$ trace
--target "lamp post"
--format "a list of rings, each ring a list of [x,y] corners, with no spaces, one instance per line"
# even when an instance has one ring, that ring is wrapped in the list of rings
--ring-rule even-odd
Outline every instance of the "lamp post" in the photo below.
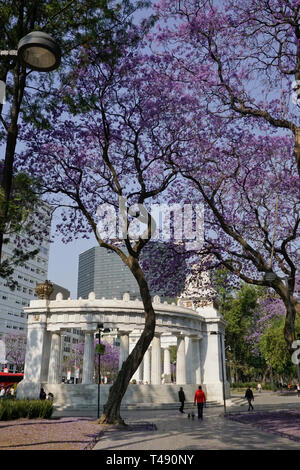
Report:
[[[100,381],[101,383],[100,376],[100,358],[103,353],[101,350],[100,342],[101,338],[101,330],[103,333],[107,333],[111,331],[110,330],[109,328],[104,328],[103,330],[103,323],[100,323],[97,325],[98,333],[96,336],[98,339],[98,351],[97,349],[98,355],[98,387],[97,406],[97,416],[99,420],[100,414]]]
[[[63,356],[64,340],[67,336],[68,335],[61,334],[61,341],[60,348],[61,346],[60,353],[60,380],[62,383],[63,373]]]
[[[230,353],[231,351],[231,347],[229,344],[226,348],[225,346],[225,371],[227,371],[226,358],[226,351],[227,349]],[[229,364],[229,383],[231,387],[231,361],[230,359],[228,360]],[[226,375],[227,377],[227,372]]]
[[[224,361],[223,347],[222,338],[222,333],[218,331],[211,331],[210,334],[213,335],[218,335],[220,339],[219,343],[220,343],[221,360],[222,376],[222,381],[223,397],[224,415],[226,414],[226,400],[225,385],[224,366],[225,366]]]
[[[61,59],[61,51],[59,46],[49,34],[41,31],[35,31],[26,35],[19,41],[17,50],[4,50],[0,51],[0,57],[17,57],[17,64],[22,65],[32,70],[43,72],[48,72],[55,69],[60,65]],[[14,100],[12,105],[11,120],[7,130],[7,137],[5,157],[2,174],[1,185],[3,191],[5,204],[1,212],[0,247],[0,260],[1,258],[4,232],[8,214],[8,205],[11,193],[13,176],[13,165],[18,133],[18,118],[23,97],[26,79],[26,74],[20,71],[18,66],[17,71],[18,77],[15,86]],[[5,84],[1,82],[2,85],[1,90],[0,103],[4,103],[5,99]]]

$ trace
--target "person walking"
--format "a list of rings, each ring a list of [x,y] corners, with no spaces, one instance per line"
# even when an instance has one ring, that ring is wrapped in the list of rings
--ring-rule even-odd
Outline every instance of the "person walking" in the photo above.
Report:
[[[259,393],[261,393],[262,387],[260,383],[257,385],[258,394]]]
[[[198,419],[203,419],[203,407],[206,402],[206,396],[204,392],[203,391],[201,386],[200,385],[198,389],[195,393],[194,400],[194,406],[197,402],[198,412]]]
[[[299,399],[300,395],[300,385],[298,382],[297,387],[297,396]]]
[[[39,397],[41,400],[45,400],[46,398],[46,394],[43,388],[41,388]]]
[[[248,410],[249,412],[251,408],[253,411],[254,409],[254,408],[251,402],[254,401],[254,396],[252,391],[250,387],[248,387],[245,394],[245,398],[247,399],[249,405]]]
[[[182,387],[180,387],[180,390],[178,392],[179,401],[181,402],[181,407],[180,405],[179,411],[182,413],[184,413],[183,408],[184,410],[185,394]]]

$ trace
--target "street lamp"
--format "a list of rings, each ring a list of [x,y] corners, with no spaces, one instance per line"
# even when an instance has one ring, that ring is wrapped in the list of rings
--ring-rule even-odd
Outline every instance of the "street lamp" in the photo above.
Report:
[[[49,72],[55,69],[60,65],[61,57],[61,51],[59,46],[49,34],[41,31],[34,31],[25,36],[19,41],[17,50],[0,51],[0,56],[17,56],[24,65],[32,70]]]
[[[226,414],[226,401],[225,386],[224,367],[225,367],[224,360],[223,350],[222,337],[222,333],[218,331],[211,331],[210,334],[213,335],[218,335],[220,339],[220,345],[221,357],[222,375],[222,384],[223,392],[224,414]]]
[[[100,358],[103,351],[101,351],[100,341],[101,339],[101,331],[104,333],[109,333],[111,329],[107,328],[103,328],[103,323],[100,323],[97,325],[98,333],[96,336],[98,339],[98,386],[97,408],[97,416],[99,420],[100,414],[100,381],[101,383],[100,376]]]
[[[33,70],[44,72],[48,72],[55,69],[60,65],[61,59],[61,51],[59,46],[49,34],[41,31],[35,31],[26,35],[19,41],[17,50],[6,50],[0,51],[0,56],[13,57],[17,57],[20,63]],[[1,223],[0,240],[0,257],[1,259],[4,231],[3,227],[6,226],[8,215],[8,209],[7,205],[10,199],[13,177],[13,169],[15,150],[18,132],[18,120],[25,84],[25,73],[21,81],[18,79],[14,96],[14,104],[16,112],[11,121],[10,128],[8,133],[4,164],[2,171],[1,185],[4,196],[4,200],[6,204],[0,216]],[[0,81],[0,104],[5,103],[5,83]]]

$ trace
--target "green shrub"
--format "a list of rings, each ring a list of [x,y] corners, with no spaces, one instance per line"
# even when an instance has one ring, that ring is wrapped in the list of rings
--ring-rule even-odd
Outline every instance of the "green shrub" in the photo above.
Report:
[[[257,382],[236,382],[231,385],[233,389],[234,388],[245,388],[249,387],[253,388],[257,388]]]
[[[257,386],[258,382],[235,382],[231,384],[231,388],[236,389],[247,389],[245,388],[250,387],[253,389],[257,389]],[[261,383],[263,391],[264,390],[272,390],[272,384],[269,382],[268,382],[264,384]],[[275,384],[273,386],[275,391],[276,387],[277,388]]]
[[[265,390],[272,390],[272,384],[269,382],[264,384],[263,383],[262,388]],[[273,386],[275,391],[277,388],[277,387],[275,384]]]
[[[49,419],[51,417],[53,410],[53,402],[46,400],[0,400],[0,420],[12,420],[22,418],[26,418],[30,419],[37,418]]]

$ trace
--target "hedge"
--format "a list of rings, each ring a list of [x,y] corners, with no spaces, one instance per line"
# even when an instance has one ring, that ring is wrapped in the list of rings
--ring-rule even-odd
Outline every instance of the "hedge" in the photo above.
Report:
[[[230,385],[231,388],[245,388],[250,387],[254,389],[257,389],[257,386],[258,382],[235,382]],[[264,384],[263,385],[261,381],[262,389],[267,390],[272,390],[272,384],[269,382]],[[274,385],[274,389],[278,388],[277,387],[275,383]]]
[[[0,421],[14,420],[21,418],[30,418],[28,419],[39,418],[48,419],[51,417],[53,410],[53,402],[46,400],[31,400],[27,399],[23,400],[16,400],[0,399]]]

